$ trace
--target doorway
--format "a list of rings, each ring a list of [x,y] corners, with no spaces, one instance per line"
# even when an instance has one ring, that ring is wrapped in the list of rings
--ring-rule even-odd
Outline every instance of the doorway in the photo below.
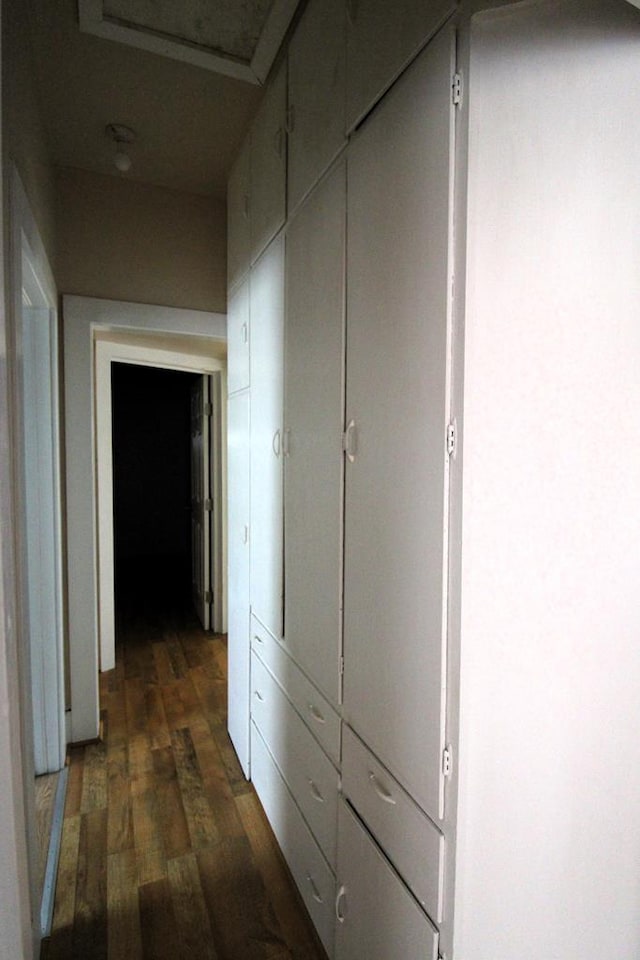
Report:
[[[114,591],[117,617],[134,609],[147,613],[161,608],[167,612],[191,605],[194,549],[200,544],[192,544],[192,488],[200,479],[192,477],[191,436],[191,399],[194,388],[201,387],[204,377],[200,374],[118,362],[112,364],[113,481],[114,535]]]

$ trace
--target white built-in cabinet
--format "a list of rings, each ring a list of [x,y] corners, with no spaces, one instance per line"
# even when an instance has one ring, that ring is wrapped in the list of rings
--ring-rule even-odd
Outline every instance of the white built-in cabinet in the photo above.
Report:
[[[251,608],[253,613],[275,638],[282,638],[283,616],[283,426],[284,289],[284,238],[281,234],[269,246],[251,270],[250,292],[251,343]]]
[[[287,82],[286,64],[282,64],[278,70],[263,99],[250,132],[251,155],[250,160],[250,188],[248,201],[251,245],[251,262],[255,261],[284,223],[286,214],[286,174],[287,152],[286,122]]]
[[[228,181],[227,200],[227,274],[228,288],[232,289],[246,274],[249,268],[251,249],[250,218],[250,144],[248,140],[238,155],[235,162]]]
[[[347,129],[352,129],[367,113],[435,31],[457,7],[455,0],[405,0],[400,4],[390,3],[386,0],[345,0],[346,10],[347,77],[346,88],[346,117]]]
[[[307,7],[288,48],[289,91],[287,112],[288,144],[288,206],[291,211],[329,166],[345,142],[345,33],[344,0],[311,0]]]
[[[250,346],[249,342],[250,322],[250,309],[249,280],[247,276],[239,287],[228,297],[227,320],[228,390],[230,395],[250,386]]]
[[[287,309],[285,363],[285,641],[287,650],[335,706],[339,703],[342,620],[342,538],[344,386],[344,296],[346,185],[345,166],[342,161],[315,191],[290,224],[287,239]]]
[[[230,597],[230,676],[232,736],[236,749],[250,753],[252,779],[327,954],[333,960],[579,960],[637,960],[640,740],[637,571],[640,567],[640,397],[637,272],[640,146],[640,11],[621,0],[531,0],[527,3],[310,0],[253,126],[228,187],[230,228],[229,352],[231,471],[246,471],[237,496],[246,499],[250,472],[250,584],[234,620]],[[230,557],[246,574],[247,554],[231,539],[247,500],[230,508]]]
[[[449,363],[451,271],[450,247],[453,108],[451,95],[455,33],[444,29],[413,64],[354,138],[348,152],[347,450],[345,509],[344,645],[344,717],[432,817],[441,818],[443,802],[444,694],[448,464],[446,433],[449,414]]]
[[[250,663],[249,648],[250,610],[250,398],[248,389],[229,395],[227,408],[228,466],[228,647],[228,730],[244,772],[248,776],[250,767],[250,729],[249,725],[250,705]]]

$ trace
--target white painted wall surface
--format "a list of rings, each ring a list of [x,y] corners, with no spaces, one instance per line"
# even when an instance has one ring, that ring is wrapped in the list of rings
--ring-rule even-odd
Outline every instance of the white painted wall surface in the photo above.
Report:
[[[461,744],[455,960],[637,960],[640,953],[640,177],[640,13],[622,2],[554,2],[520,4],[475,19],[469,84],[470,118],[468,289],[465,384],[462,606]]]

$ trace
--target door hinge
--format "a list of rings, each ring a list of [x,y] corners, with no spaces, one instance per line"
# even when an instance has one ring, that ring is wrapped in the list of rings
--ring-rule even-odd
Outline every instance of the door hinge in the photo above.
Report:
[[[339,671],[341,678],[344,674],[344,656],[340,656],[339,663]]]
[[[446,434],[446,447],[447,455],[451,458],[455,457],[457,449],[457,426],[455,420],[448,424]]]
[[[204,510],[207,512],[211,512],[213,509],[213,503],[212,499],[206,499],[204,502]]]
[[[211,403],[207,401],[204,405],[204,415],[209,416],[211,416],[213,412],[213,408]]]
[[[213,602],[213,595],[211,591],[207,590],[204,595],[204,602],[209,604]]]
[[[442,758],[442,770],[443,776],[448,777],[450,776],[452,768],[452,758],[451,751],[450,747],[446,747],[443,751]]]
[[[455,73],[452,79],[452,102],[454,106],[459,106],[462,101],[462,75],[459,73]]]

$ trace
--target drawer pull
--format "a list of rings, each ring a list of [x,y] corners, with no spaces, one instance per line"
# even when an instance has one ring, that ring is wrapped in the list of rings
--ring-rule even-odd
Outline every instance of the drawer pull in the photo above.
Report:
[[[314,900],[319,903],[322,904],[324,901],[318,890],[318,889],[313,879],[310,875],[307,875],[307,880],[311,888],[312,895]]]
[[[395,805],[396,801],[392,795],[379,781],[374,773],[370,771],[369,774],[369,780],[378,797],[388,804]]]
[[[257,700],[262,703],[265,702],[265,699],[259,690],[254,690],[254,695]]]
[[[344,923],[345,919],[345,912],[340,908],[346,896],[346,889],[344,885],[341,885],[337,893],[335,903],[335,916],[339,923]]]
[[[315,800],[320,803],[324,803],[325,802],[324,798],[313,780],[309,778],[308,782],[310,789],[310,791]]]
[[[313,703],[309,703],[308,708],[309,712],[315,721],[322,724],[327,723],[324,717],[317,707]]]
[[[264,644],[264,642],[262,638],[259,635],[255,634],[254,635],[254,640],[258,643],[262,645]]]

